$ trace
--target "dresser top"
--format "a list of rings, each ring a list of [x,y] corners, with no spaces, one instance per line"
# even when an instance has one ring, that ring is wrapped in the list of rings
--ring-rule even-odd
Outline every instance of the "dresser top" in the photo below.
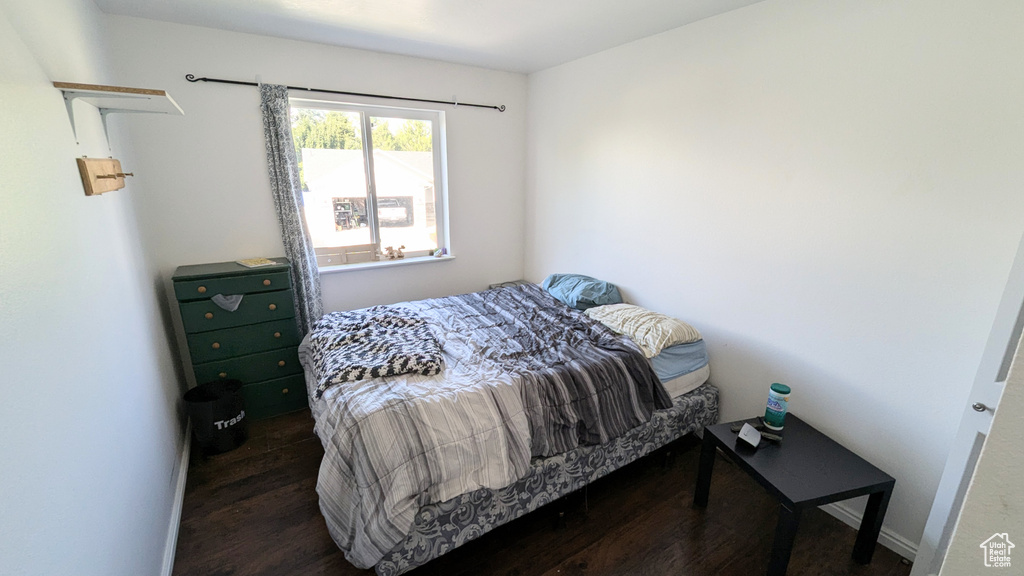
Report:
[[[227,262],[193,265],[179,266],[172,277],[174,281],[198,279],[214,276],[218,277],[281,271],[286,270],[290,267],[290,261],[283,257],[268,258],[278,264],[255,267],[247,267],[234,262]]]

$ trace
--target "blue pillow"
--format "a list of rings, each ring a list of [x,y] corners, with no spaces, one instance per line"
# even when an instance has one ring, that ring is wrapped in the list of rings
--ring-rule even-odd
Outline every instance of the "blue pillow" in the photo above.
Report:
[[[621,303],[622,301],[619,291],[615,285],[583,275],[573,274],[552,274],[544,280],[541,286],[557,299],[569,306],[582,311],[596,306]]]

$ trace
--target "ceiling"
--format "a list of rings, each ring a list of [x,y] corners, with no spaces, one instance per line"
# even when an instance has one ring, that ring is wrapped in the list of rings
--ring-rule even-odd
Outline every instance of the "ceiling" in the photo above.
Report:
[[[509,0],[502,2],[489,0],[93,0],[104,13],[123,15],[426,58],[516,72],[530,73],[760,1],[758,0]]]

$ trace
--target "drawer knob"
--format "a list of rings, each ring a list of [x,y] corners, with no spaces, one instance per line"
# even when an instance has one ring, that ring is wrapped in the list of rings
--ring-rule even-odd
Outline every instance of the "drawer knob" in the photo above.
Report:
[[[210,312],[208,312],[203,316],[207,319],[212,319],[214,315]]]
[[[281,333],[279,332],[275,332],[273,336],[276,338],[280,338],[281,337]]]
[[[269,286],[271,285],[271,281],[270,279],[267,279],[263,280],[263,285],[265,286]]]
[[[212,342],[212,348],[215,349],[215,350],[220,348],[220,344],[218,342],[214,342],[213,344]]]
[[[276,304],[270,304],[268,308],[272,311],[276,310],[277,308]]]
[[[285,366],[286,362],[284,360],[280,360],[278,363],[278,366],[281,367]]]
[[[220,372],[218,377],[225,378],[227,377],[227,373],[225,372]]]
[[[282,388],[282,394],[287,394],[289,393],[289,389],[288,388],[284,388],[283,390]]]
[[[208,289],[204,286],[199,286],[197,289],[198,293],[200,293],[201,294],[206,292],[207,290]]]

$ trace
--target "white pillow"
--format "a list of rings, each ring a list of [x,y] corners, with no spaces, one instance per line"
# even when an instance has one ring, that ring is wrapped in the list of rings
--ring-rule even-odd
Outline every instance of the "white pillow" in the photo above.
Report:
[[[602,323],[617,333],[624,334],[640,347],[647,359],[657,355],[665,348],[673,345],[696,342],[702,339],[700,333],[690,325],[677,319],[634,305],[622,303],[600,306],[588,309],[584,312],[589,317]]]

